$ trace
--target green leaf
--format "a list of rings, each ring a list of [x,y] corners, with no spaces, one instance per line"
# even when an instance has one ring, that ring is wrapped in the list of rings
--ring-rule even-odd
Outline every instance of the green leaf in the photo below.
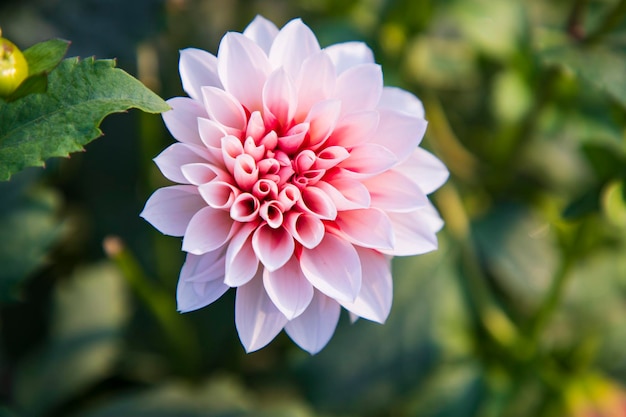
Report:
[[[169,109],[166,103],[137,80],[122,70],[116,68],[113,60],[102,60],[70,58],[65,60],[49,75],[49,91],[44,94],[33,94],[10,103],[0,103],[0,180],[7,180],[16,172],[28,166],[43,166],[45,159],[57,156],[67,156],[72,152],[83,150],[83,146],[103,134],[98,126],[106,116],[112,113],[125,111],[131,108],[137,108],[145,112],[158,113]]]
[[[626,71],[626,54],[622,50],[612,49],[604,45],[591,46],[585,47],[568,43],[563,45],[554,47],[541,52],[541,57],[546,65],[561,65],[571,70],[579,77],[605,93],[626,108]]]
[[[25,358],[17,368],[15,387],[16,402],[27,415],[47,415],[50,410],[64,403],[99,381],[111,375],[122,347],[122,330],[129,316],[128,299],[123,279],[117,269],[111,263],[101,263],[77,270],[73,277],[57,286],[53,296],[50,337],[41,350]]]
[[[30,94],[39,93],[45,93],[48,85],[47,79],[48,75],[61,61],[65,55],[69,46],[70,42],[58,39],[55,39],[44,42],[38,43],[27,49],[23,53],[25,58],[28,63],[29,75],[11,95],[5,101],[11,102]]]
[[[60,204],[57,194],[47,189],[27,189],[29,184],[22,184],[26,177],[22,175],[9,183],[0,183],[0,266],[0,302],[13,301],[19,298],[19,286],[27,276],[37,269],[45,259],[45,255],[52,244],[60,235],[62,229],[59,224],[57,214]]]

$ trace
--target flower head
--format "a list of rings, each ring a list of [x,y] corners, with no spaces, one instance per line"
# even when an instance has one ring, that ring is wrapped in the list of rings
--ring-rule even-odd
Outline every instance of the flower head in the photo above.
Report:
[[[227,33],[221,41],[217,56],[195,48],[181,51],[180,70],[183,87],[189,96],[170,99],[171,110],[162,115],[176,141],[154,160],[166,178],[180,184],[159,189],[149,198],[141,215],[163,234],[183,237],[182,249],[188,254],[180,274],[177,297],[179,311],[196,310],[215,301],[231,287],[236,287],[235,324],[247,352],[262,348],[283,329],[302,348],[314,354],[326,345],[334,331],[343,305],[354,319],[361,317],[383,323],[388,315],[392,301],[391,256],[423,254],[436,248],[442,221],[426,196],[445,182],[449,173],[440,161],[419,146],[427,125],[420,100],[404,90],[383,86],[383,75],[368,46],[354,41],[321,48],[313,32],[297,18],[280,29],[259,15],[242,33]]]

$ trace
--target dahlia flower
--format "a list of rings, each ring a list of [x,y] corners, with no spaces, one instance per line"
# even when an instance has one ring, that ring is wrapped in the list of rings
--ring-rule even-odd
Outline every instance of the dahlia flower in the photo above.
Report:
[[[436,233],[444,224],[426,196],[445,182],[449,173],[437,157],[418,147],[427,126],[421,101],[405,90],[383,86],[381,67],[374,63],[372,51],[363,43],[349,42],[321,48],[313,32],[298,18],[280,28],[258,15],[242,33],[228,32],[221,41],[217,56],[198,49],[182,49],[179,68],[184,90],[189,96],[169,99],[171,110],[163,114],[164,123],[177,141],[154,159],[165,177],[178,184],[158,189],[148,200],[141,216],[166,235],[182,236],[182,250],[187,252],[177,288],[178,310],[186,312],[208,306],[232,287],[236,288],[235,321],[240,339],[248,353],[263,348],[283,329],[302,349],[314,354],[324,347],[335,331],[342,306],[349,311],[353,321],[359,317],[382,323],[388,318],[392,300],[391,257],[426,253],[437,248]]]

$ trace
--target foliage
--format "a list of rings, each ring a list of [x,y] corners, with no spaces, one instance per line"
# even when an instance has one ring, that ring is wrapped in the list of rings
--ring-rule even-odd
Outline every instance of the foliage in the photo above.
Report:
[[[139,80],[164,97],[182,95],[177,65],[178,50],[192,46],[214,51],[225,30],[240,30],[257,12],[280,24],[298,15],[313,28],[323,44],[360,39],[372,46],[387,83],[411,90],[423,100],[429,124],[425,144],[450,167],[452,178],[433,198],[445,221],[438,251],[425,256],[394,260],[394,306],[385,326],[344,317],[328,347],[313,357],[301,351],[282,336],[261,351],[246,356],[234,332],[232,293],[204,310],[179,316],[174,309],[175,283],[182,260],[179,240],[158,235],[137,216],[148,194],[163,183],[149,160],[172,141],[157,116],[138,112],[108,117],[101,125],[107,136],[66,159],[48,159],[80,150],[101,133],[98,126],[109,113],[135,108],[154,113],[166,110],[164,103],[108,60],[63,59],[68,43],[56,40],[26,49],[32,89],[0,104],[0,177],[7,181],[0,183],[0,344],[0,416],[298,416],[567,417],[623,415],[626,395],[626,158],[626,0],[525,1],[447,0],[222,2],[213,0],[111,2],[61,0],[37,10],[35,0],[25,0],[18,6],[0,5],[4,35],[20,46],[56,35],[72,40],[69,53],[119,57],[119,66],[137,73]],[[56,119],[71,121],[53,132]]]

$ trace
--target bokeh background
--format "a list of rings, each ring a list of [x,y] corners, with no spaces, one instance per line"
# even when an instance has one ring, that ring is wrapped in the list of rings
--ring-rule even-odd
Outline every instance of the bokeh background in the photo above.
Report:
[[[180,315],[175,311],[175,286],[183,258],[179,239],[162,236],[138,216],[151,191],[167,184],[150,160],[172,141],[159,116],[133,111],[108,117],[101,126],[105,135],[68,159],[49,160],[45,169],[29,169],[0,184],[0,417],[212,417],[267,416],[322,417],[457,417],[490,416],[626,417],[626,76],[626,0],[297,0],[293,1],[155,0],[7,0],[0,2],[2,33],[23,48],[55,36],[73,41],[67,56],[111,58],[164,98],[183,95],[178,75],[178,50],[195,46],[214,52],[226,30],[240,31],[259,13],[281,26],[294,17],[302,17],[324,45],[357,39],[369,43],[383,68],[385,83],[410,90],[423,100],[429,125],[423,145],[440,157],[452,171],[449,182],[432,196],[446,222],[436,253],[394,260],[394,305],[385,326],[361,320],[352,325],[344,312],[333,340],[315,357],[300,350],[283,334],[261,351],[246,355],[235,332],[233,292],[201,311]]]

